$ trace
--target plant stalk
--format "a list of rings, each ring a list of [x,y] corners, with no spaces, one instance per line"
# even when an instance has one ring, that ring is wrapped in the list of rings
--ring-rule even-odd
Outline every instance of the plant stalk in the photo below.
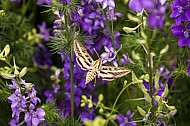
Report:
[[[116,107],[117,102],[119,99],[122,93],[132,84],[134,84],[132,82],[130,83],[123,88],[118,95],[111,109],[110,115],[109,116],[107,120],[106,121],[105,126],[107,126],[108,123],[111,117],[115,107]]]
[[[70,38],[69,40],[70,35],[69,37],[69,32],[67,19],[67,15],[68,14],[64,13],[65,18],[65,22],[66,36],[67,41],[68,45],[69,48],[69,45],[71,50],[70,55],[70,83],[71,87],[70,91],[71,101],[71,124],[74,125],[74,90],[73,75],[73,66],[72,59],[73,55],[72,48],[72,44],[69,43]]]

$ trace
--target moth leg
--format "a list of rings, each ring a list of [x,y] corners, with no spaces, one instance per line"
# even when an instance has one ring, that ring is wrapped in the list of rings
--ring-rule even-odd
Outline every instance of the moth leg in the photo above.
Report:
[[[93,86],[97,85],[96,84],[96,77],[95,77]]]

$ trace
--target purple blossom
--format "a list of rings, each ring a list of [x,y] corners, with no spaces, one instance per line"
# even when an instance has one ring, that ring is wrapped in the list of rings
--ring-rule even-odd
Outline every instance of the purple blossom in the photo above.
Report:
[[[53,64],[52,59],[51,59],[53,55],[52,54],[47,48],[46,46],[40,43],[36,50],[36,52],[34,54],[34,58],[33,58],[36,63],[40,65],[44,65],[51,66]]]
[[[70,4],[70,0],[60,0],[65,3]]]
[[[45,41],[49,41],[50,37],[49,31],[46,27],[46,22],[42,22],[42,24],[38,26],[39,28],[39,34],[43,36],[43,38]]]
[[[35,126],[39,125],[39,123],[43,121],[44,120],[46,120],[44,118],[45,114],[44,110],[40,108],[37,108],[35,112],[34,108],[35,110],[35,106],[32,104],[30,104],[29,108],[29,112],[26,113],[24,119],[27,124],[27,125],[31,125]]]
[[[165,12],[168,6],[168,3],[165,3],[163,6],[162,3],[159,1],[161,0],[157,0],[156,4],[155,5],[154,9],[151,9],[149,12],[149,14],[147,18],[148,18],[148,26],[151,28],[163,28],[164,26],[165,14],[166,16]]]
[[[21,0],[9,0],[10,2],[14,2],[21,3]]]
[[[132,119],[133,115],[129,109],[126,114],[126,116],[125,116],[122,114],[118,114],[116,117],[117,120],[119,124],[119,126],[137,126],[136,122],[134,122],[133,117]]]
[[[164,88],[165,86],[159,82],[159,88],[157,92],[156,93],[154,87],[153,90],[153,94],[160,96],[161,96],[164,91]],[[149,84],[150,83],[144,80],[142,81],[144,82],[142,82],[145,87],[146,88],[148,93],[150,92]]]
[[[94,114],[94,110],[92,109],[87,112],[83,112],[79,115],[81,115],[81,121],[89,120],[93,120],[94,119],[96,115]]]
[[[38,0],[37,3],[37,5],[41,5],[45,4],[50,5],[52,4],[52,0]]]
[[[114,12],[114,9],[112,8],[107,8],[107,10],[106,11],[108,20],[115,21],[116,21],[118,17],[123,17],[123,15],[122,14],[118,12]]]
[[[122,64],[123,66],[129,62],[129,60],[128,55],[124,54],[122,56],[124,57],[120,59],[121,66]]]
[[[111,47],[114,46],[112,42],[112,39],[110,33],[108,29],[104,29],[103,34],[104,32],[104,35],[101,41],[102,41],[102,45],[107,47]],[[114,42],[116,46],[116,48],[119,48],[120,44],[119,46],[118,38],[120,35],[120,34],[117,30],[114,34]]]
[[[183,21],[187,22],[190,21],[190,10],[189,1],[185,0],[174,0],[172,3],[171,10],[172,8],[172,12],[170,16],[171,18],[175,18],[175,21],[177,25],[181,25],[179,24]]]
[[[16,125],[18,121],[14,120],[16,119],[11,119],[10,123],[9,121],[10,126],[15,126]]]
[[[190,29],[189,31],[190,27],[190,24],[185,25],[187,26],[179,25],[175,25],[175,24],[170,28],[172,29],[172,33],[177,37],[179,38],[178,43],[178,45],[182,47],[183,46],[188,46],[190,49]]]
[[[36,103],[41,101],[40,100],[37,96],[36,98],[36,93],[37,93],[35,89],[34,90],[34,85],[30,83],[26,83],[25,81],[20,79],[19,82],[15,81],[15,79],[12,79],[12,84],[8,84],[10,85],[8,86],[11,90],[15,90],[13,94],[8,97],[8,100],[10,104],[11,102],[12,117],[11,121],[9,123],[11,126],[16,125],[22,125],[24,122],[25,121],[27,124],[28,125],[30,125],[32,124],[36,126],[42,121],[44,120],[45,113],[42,109],[38,108],[34,114],[34,111],[32,117],[31,121],[32,120],[31,124],[29,124],[28,120],[25,119],[25,120],[19,123],[20,119],[20,115],[21,113],[25,113],[25,116],[29,114],[26,113],[29,113],[28,109],[31,110],[31,109],[34,110],[35,108],[35,106],[33,106],[38,104]],[[28,119],[30,118],[26,118]]]
[[[49,102],[53,100],[55,96],[54,95],[53,91],[51,90],[45,90],[44,93],[45,98],[46,96],[46,101]]]
[[[151,28],[163,28],[164,26],[165,14],[166,16],[165,12],[168,6],[168,3],[167,2],[163,3],[162,4],[161,0],[154,0],[156,1],[150,0],[130,0],[129,5],[130,9],[134,11],[136,11],[140,13],[144,8],[148,13],[148,18],[147,16],[148,22],[148,26]]]
[[[154,8],[154,5],[153,0],[130,0],[129,2],[129,6],[132,11],[136,11],[140,13],[140,11],[141,13],[143,9],[150,9]]]
[[[115,49],[112,47],[108,47],[104,46],[104,48],[106,52],[103,52],[100,56],[103,60],[103,64],[107,63],[108,62],[113,62],[114,66],[118,66],[116,59],[115,60],[117,53],[118,52],[113,50]]]
[[[115,4],[114,0],[96,0],[96,2],[101,3],[104,10],[107,6],[108,7],[115,8]]]
[[[25,96],[22,96],[21,92],[18,90],[16,90],[12,95],[8,97],[9,102],[11,103],[11,107],[12,109],[19,106],[19,107],[23,108],[26,107],[26,100]]]

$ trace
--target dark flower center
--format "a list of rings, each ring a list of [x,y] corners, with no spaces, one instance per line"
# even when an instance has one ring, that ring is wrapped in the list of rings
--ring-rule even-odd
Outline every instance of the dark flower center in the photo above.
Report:
[[[109,53],[109,57],[112,58],[115,56],[114,53]]]
[[[178,11],[180,14],[184,13],[185,9],[184,7],[180,6],[178,6]]]

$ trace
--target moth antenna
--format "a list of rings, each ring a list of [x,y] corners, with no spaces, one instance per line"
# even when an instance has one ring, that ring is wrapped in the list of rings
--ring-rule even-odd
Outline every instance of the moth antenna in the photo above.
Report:
[[[122,47],[122,43],[120,47],[116,52],[118,53],[121,49]]]
[[[99,58],[100,58],[95,48],[93,48],[95,52],[98,57]]]

